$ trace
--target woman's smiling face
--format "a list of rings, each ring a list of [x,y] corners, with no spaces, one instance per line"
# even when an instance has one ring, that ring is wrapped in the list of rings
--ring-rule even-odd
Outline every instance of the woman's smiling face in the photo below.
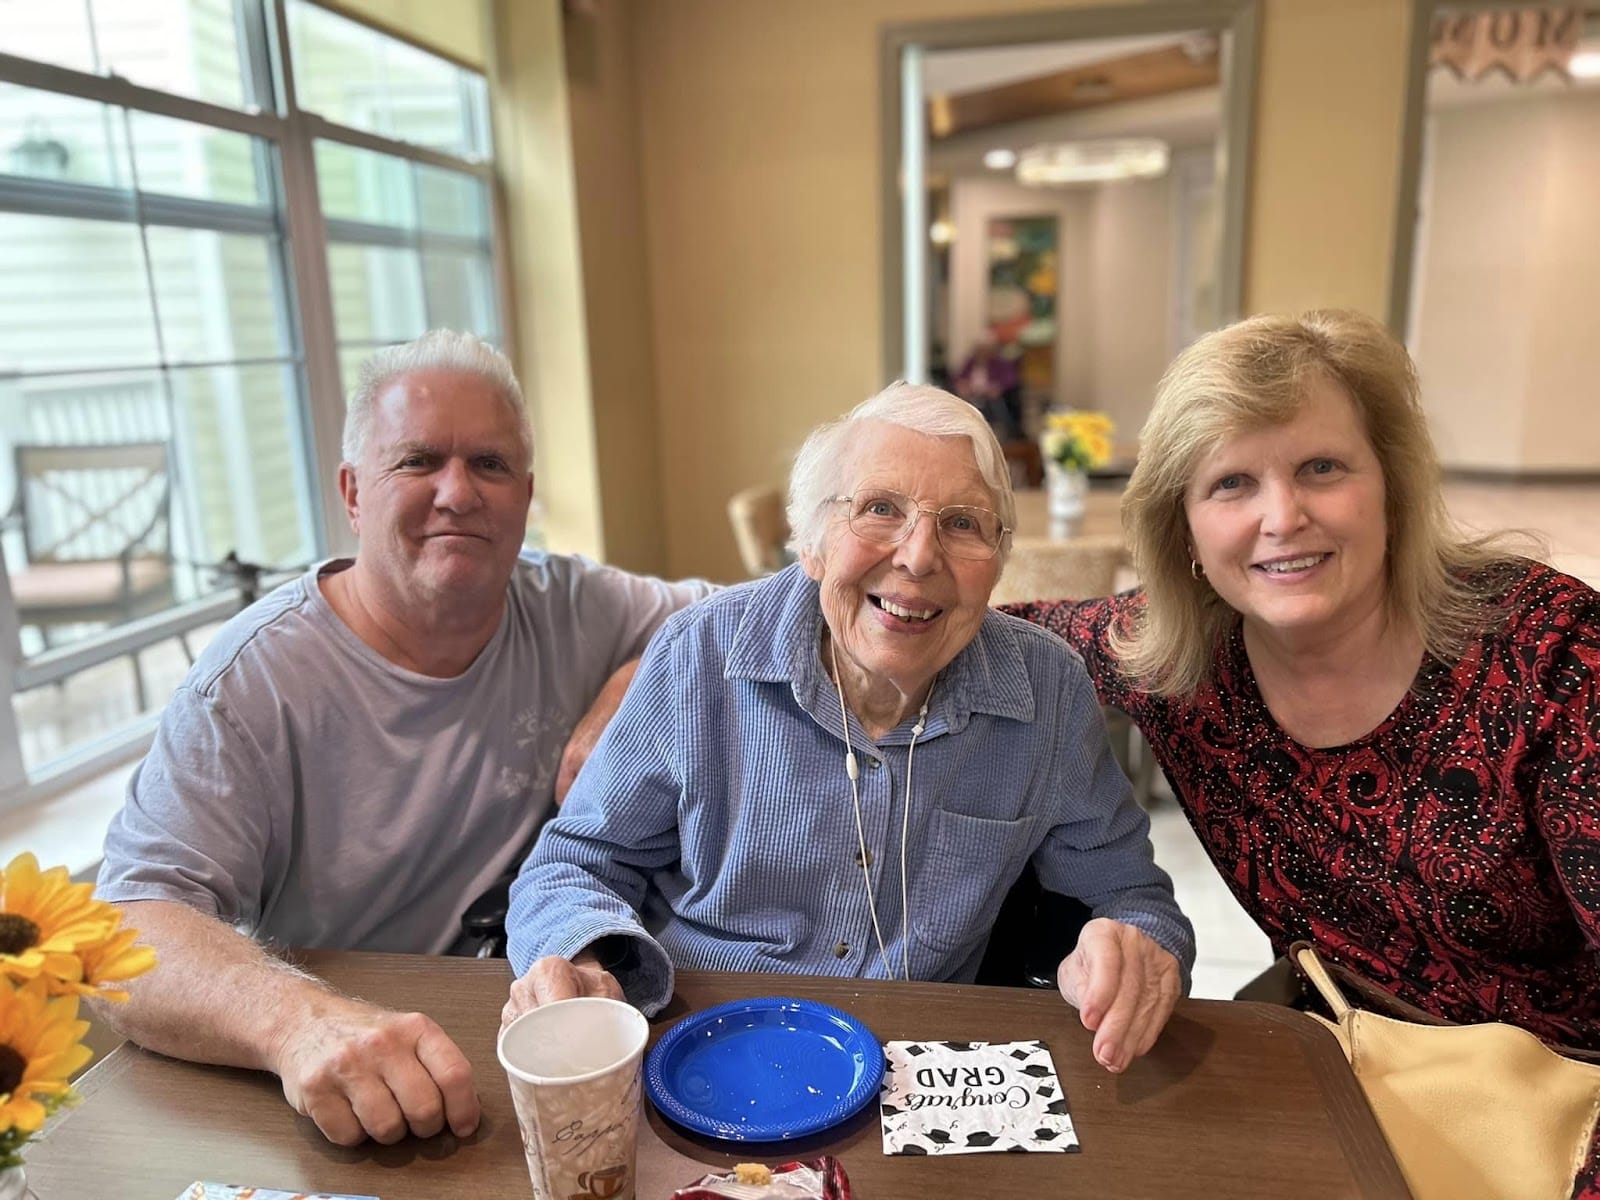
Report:
[[[977,635],[999,572],[1000,558],[973,559],[950,556],[939,541],[933,511],[955,504],[993,509],[996,503],[976,464],[970,439],[963,436],[931,436],[880,421],[866,420],[853,442],[845,496],[879,489],[909,497],[922,510],[910,534],[891,544],[857,536],[847,521],[847,504],[836,504],[820,551],[801,556],[805,571],[819,583],[822,612],[838,652],[857,672],[892,685],[905,695],[916,695]]]
[[[1386,600],[1385,480],[1353,400],[1340,383],[1320,374],[1308,382],[1305,400],[1292,419],[1282,424],[1229,436],[1197,465],[1184,500],[1194,557],[1219,596],[1259,630],[1288,636],[1316,638],[1337,633],[1383,610]]]

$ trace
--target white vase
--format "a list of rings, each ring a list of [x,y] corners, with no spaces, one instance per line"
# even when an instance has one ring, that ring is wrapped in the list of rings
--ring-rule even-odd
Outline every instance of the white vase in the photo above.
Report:
[[[29,1195],[24,1168],[19,1166],[0,1169],[0,1200],[22,1200]]]
[[[1052,537],[1063,538],[1075,536],[1079,532],[1086,509],[1086,498],[1089,480],[1084,472],[1064,468],[1054,461],[1046,459],[1046,477],[1050,533]]]

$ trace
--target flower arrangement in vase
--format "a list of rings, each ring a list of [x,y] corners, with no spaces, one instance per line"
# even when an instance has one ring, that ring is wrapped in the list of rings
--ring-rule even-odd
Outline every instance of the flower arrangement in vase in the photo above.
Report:
[[[1111,455],[1114,424],[1103,412],[1069,411],[1047,413],[1040,441],[1046,467],[1051,533],[1055,536],[1070,536],[1076,532],[1086,507],[1087,471],[1106,465]]]
[[[65,866],[42,871],[32,853],[21,853],[0,872],[0,1200],[23,1193],[22,1150],[52,1114],[77,1100],[69,1079],[93,1054],[82,1042],[90,1023],[77,1017],[82,996],[124,1002],[128,994],[115,986],[144,973],[156,965],[153,949],[135,943],[138,931],[121,927],[122,913],[110,904],[94,898],[92,884],[72,882]]]

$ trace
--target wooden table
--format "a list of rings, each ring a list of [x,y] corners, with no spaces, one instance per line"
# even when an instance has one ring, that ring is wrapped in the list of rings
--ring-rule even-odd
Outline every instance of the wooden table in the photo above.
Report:
[[[1239,1002],[1185,1001],[1153,1053],[1116,1078],[1092,1063],[1089,1037],[1056,993],[944,985],[684,972],[671,1007],[653,1023],[653,1039],[685,1012],[744,996],[785,994],[828,1002],[858,1015],[881,1039],[1047,1040],[1083,1146],[1079,1154],[982,1154],[936,1158],[883,1156],[875,1104],[835,1131],[781,1149],[733,1150],[670,1127],[649,1107],[639,1146],[640,1200],[658,1200],[707,1170],[751,1158],[774,1162],[828,1152],[842,1157],[859,1200],[939,1200],[944,1197],[1205,1197],[1230,1198],[1405,1197],[1404,1183],[1334,1039],[1308,1018],[1286,1009]],[[303,956],[307,966],[342,989],[390,1007],[420,1009],[435,1017],[473,1061],[484,1109],[481,1128],[464,1142],[447,1135],[390,1146],[336,1147],[286,1105],[276,1080],[268,1075],[176,1062],[124,1044],[82,1077],[83,1105],[56,1118],[27,1150],[28,1180],[41,1200],[75,1200],[91,1196],[169,1200],[195,1179],[376,1195],[385,1200],[529,1200],[530,1187],[507,1085],[493,1052],[499,1013],[509,979],[505,962],[320,952]]]

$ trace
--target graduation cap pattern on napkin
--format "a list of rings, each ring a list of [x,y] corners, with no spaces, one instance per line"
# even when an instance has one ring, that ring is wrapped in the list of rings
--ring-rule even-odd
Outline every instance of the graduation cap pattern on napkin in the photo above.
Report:
[[[880,1095],[884,1154],[958,1154],[988,1152],[1077,1152],[1080,1148],[1068,1107],[1047,1045],[1041,1041],[998,1043],[951,1041],[927,1042],[891,1041],[886,1044],[886,1068]]]

